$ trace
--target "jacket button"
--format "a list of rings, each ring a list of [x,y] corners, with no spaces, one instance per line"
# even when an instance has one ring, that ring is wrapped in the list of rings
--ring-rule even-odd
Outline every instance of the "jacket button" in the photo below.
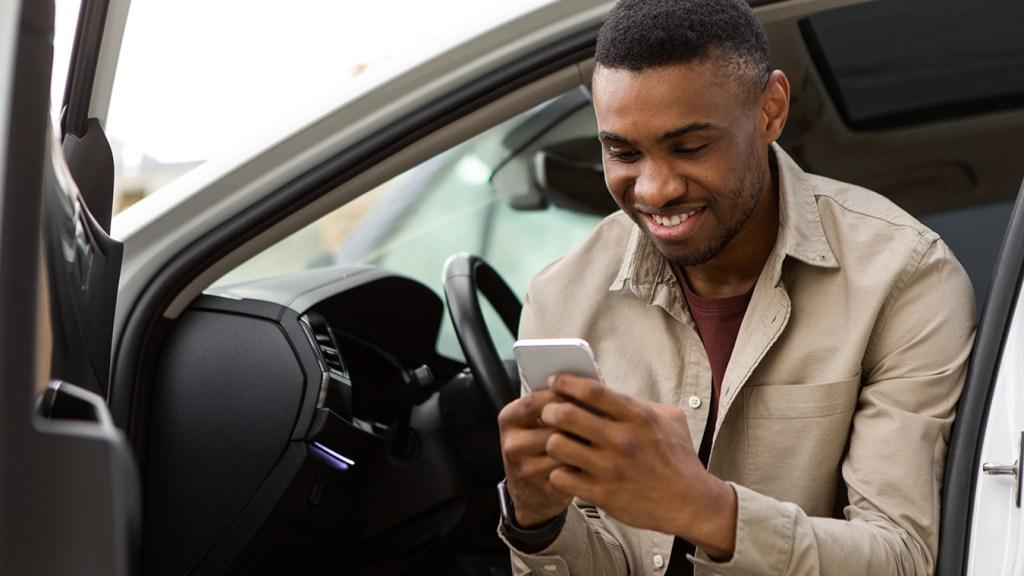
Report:
[[[691,396],[688,402],[690,407],[695,408],[695,409],[700,407],[701,403],[701,399],[697,396]]]
[[[557,570],[557,566],[555,565],[545,565],[544,568],[547,571],[552,571],[552,572]]]
[[[655,555],[653,558],[653,562],[655,567],[658,568],[662,568],[664,565],[664,560],[662,556],[660,555]]]

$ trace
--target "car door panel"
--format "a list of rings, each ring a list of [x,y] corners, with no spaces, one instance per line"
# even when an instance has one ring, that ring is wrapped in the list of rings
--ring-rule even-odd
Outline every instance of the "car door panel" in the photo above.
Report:
[[[1024,420],[1020,392],[1021,379],[1020,340],[1024,322],[1016,306],[1024,264],[1024,208],[1019,194],[993,275],[979,324],[974,349],[950,442],[944,485],[937,575],[946,576],[965,574],[1008,574],[1002,570],[1015,564],[1020,515],[1012,499],[1012,488],[1005,478],[985,477],[980,470],[989,457],[1013,463]]]
[[[112,330],[117,287],[123,249],[121,243],[111,239],[87,209],[70,171],[61,162],[61,158],[54,158],[53,183],[48,189],[47,206],[44,216],[46,260],[51,280],[50,298],[54,340],[51,377],[65,380],[105,397],[108,391]]]
[[[40,270],[45,267],[40,223],[50,195],[67,193],[54,171],[63,162],[50,128],[48,105],[54,14],[53,0],[28,0],[0,5],[5,13],[14,3],[18,16],[1,22],[18,24],[13,34],[3,37],[14,39],[13,52],[0,47],[1,71],[9,74],[0,80],[11,96],[0,124],[5,145],[0,204],[0,426],[0,466],[4,470],[0,504],[0,572],[8,574],[131,574],[139,523],[138,486],[132,461],[122,434],[114,428],[103,398],[68,384],[53,382],[46,400],[37,398],[38,384],[47,380],[49,363],[44,354],[49,333],[46,321],[47,279],[58,282],[66,278],[52,278]]]

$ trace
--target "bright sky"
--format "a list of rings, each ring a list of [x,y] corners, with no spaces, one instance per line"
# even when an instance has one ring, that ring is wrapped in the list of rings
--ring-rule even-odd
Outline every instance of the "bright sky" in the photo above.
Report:
[[[51,111],[52,115],[55,119],[59,113],[71,53],[79,6],[79,0],[56,0],[55,32],[54,43],[54,60],[51,84]]]
[[[368,1],[344,0],[132,0],[106,127],[107,135],[163,162],[202,160],[217,155],[342,86],[358,65],[372,64],[407,51],[497,9],[504,9],[538,0],[504,0],[496,3],[478,0],[378,0]],[[77,12],[77,0],[57,0],[57,31],[53,98],[59,107]]]

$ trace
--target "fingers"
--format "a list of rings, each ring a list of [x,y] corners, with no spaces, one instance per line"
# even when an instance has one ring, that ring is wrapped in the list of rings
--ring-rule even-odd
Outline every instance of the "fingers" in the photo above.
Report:
[[[549,379],[550,385],[549,390],[559,395],[572,399],[580,404],[595,409],[616,420],[627,420],[634,416],[638,410],[646,410],[646,404],[631,396],[617,392],[593,379],[581,377],[569,374],[556,374]]]
[[[554,393],[534,392],[507,406],[499,416],[502,454],[510,495],[515,505],[516,521],[525,526],[530,526],[555,516],[568,506],[573,496],[559,491],[551,485],[548,479],[551,471],[565,465],[545,452],[547,441],[556,431],[543,425],[539,418],[542,408],[555,399]]]
[[[587,442],[603,445],[607,445],[609,438],[609,434],[615,434],[610,429],[611,422],[606,418],[596,415],[584,408],[570,402],[553,402],[546,405],[541,412],[541,421],[544,425],[562,432],[571,434]]]
[[[545,454],[524,460],[515,471],[518,480],[527,481],[541,481],[547,478],[554,469],[564,465],[563,463],[551,456]]]
[[[573,494],[582,499],[591,502],[596,501],[595,492],[594,481],[590,474],[584,470],[576,469],[566,466],[559,466],[551,471],[549,475],[549,481],[551,486],[558,491],[568,494]]]
[[[502,438],[502,450],[507,460],[519,461],[526,458],[545,454],[548,438],[556,431],[545,427],[518,429],[505,434]]]
[[[603,463],[607,462],[607,453],[596,446],[582,443],[562,433],[554,433],[548,437],[545,447],[546,453],[555,460],[566,465],[591,473],[604,472]]]
[[[506,405],[500,412],[498,416],[499,428],[503,430],[513,428],[535,428],[541,426],[539,420],[543,407],[559,398],[552,390],[539,390],[525,395]]]

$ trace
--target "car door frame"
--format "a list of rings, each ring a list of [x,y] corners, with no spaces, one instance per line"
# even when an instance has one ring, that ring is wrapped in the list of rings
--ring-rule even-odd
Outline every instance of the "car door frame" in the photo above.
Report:
[[[1024,188],[1023,184],[1018,195],[997,261],[978,327],[976,338],[950,441],[943,488],[939,546],[936,574],[940,576],[957,576],[966,573],[970,556],[969,543],[975,496],[981,467],[981,447],[995,383],[1004,354],[1008,335],[1024,278]]]
[[[0,5],[0,134],[3,138],[0,201],[0,448],[0,572],[8,574],[132,574],[138,541],[138,483],[125,439],[113,425],[102,397],[55,381],[48,385],[50,332],[42,225],[47,197],[71,190],[50,123],[49,102],[55,9],[53,0],[8,0]],[[79,410],[69,419],[45,407],[59,397]]]

